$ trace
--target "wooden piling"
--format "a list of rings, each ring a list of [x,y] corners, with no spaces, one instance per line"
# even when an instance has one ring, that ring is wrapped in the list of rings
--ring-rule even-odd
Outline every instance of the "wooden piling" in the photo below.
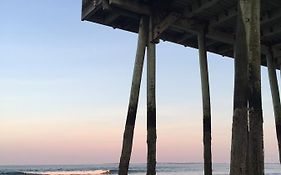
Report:
[[[249,64],[248,63],[249,69],[249,105],[249,175],[264,175],[264,159],[263,126],[262,101],[261,96],[261,60],[261,54],[260,31],[260,0],[247,0],[249,1],[242,0],[248,8],[241,8],[250,12],[245,12],[246,23],[245,25],[247,33],[247,37]]]
[[[270,86],[271,90],[273,105],[274,112],[275,118],[276,131],[278,144],[279,152],[279,160],[281,164],[281,111],[280,98],[278,86],[278,82],[276,74],[276,65],[273,59],[273,53],[271,49],[269,49],[267,55],[266,54],[267,61],[268,73]]]
[[[125,129],[123,137],[123,143],[121,156],[119,166],[119,170],[118,174],[121,175],[127,175],[128,171],[131,154],[133,141],[134,129],[136,117],[138,103],[140,87],[143,68],[144,59],[146,46],[148,38],[147,37],[147,28],[148,24],[146,19],[142,18],[140,21],[139,28],[139,32],[137,49],[135,63],[134,67],[133,78],[131,88],[130,98],[129,103],[126,124]]]
[[[212,162],[211,143],[211,114],[210,97],[209,82],[208,71],[207,54],[206,47],[205,42],[206,44],[205,31],[203,30],[198,33],[198,42],[200,66],[201,80],[202,95],[203,111],[203,132],[204,160],[204,174],[207,175],[212,175]]]
[[[248,175],[248,117],[247,106],[248,102],[247,98],[248,82],[248,55],[247,46],[246,31],[243,18],[242,11],[240,7],[240,1],[238,4],[237,28],[236,31],[236,41],[234,46],[235,68],[234,93],[233,112],[232,135],[231,154],[230,175]]]
[[[156,101],[155,94],[156,72],[156,46],[155,44],[148,41],[147,48],[147,175],[155,175],[156,173],[156,141],[157,137],[156,132]],[[153,21],[152,17],[150,17],[149,24],[149,38],[152,38],[153,30]]]

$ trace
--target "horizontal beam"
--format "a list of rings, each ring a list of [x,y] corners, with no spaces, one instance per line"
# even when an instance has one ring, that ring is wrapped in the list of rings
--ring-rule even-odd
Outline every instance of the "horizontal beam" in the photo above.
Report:
[[[264,39],[269,38],[267,37],[272,37],[278,34],[281,34],[281,28],[280,23],[276,23],[278,24],[275,24],[272,26],[267,27],[262,29],[262,33],[261,38]]]
[[[207,47],[211,47],[219,42],[215,41],[214,39],[213,41],[207,42],[206,47],[209,48]]]
[[[127,0],[109,0],[109,5],[117,6],[124,9],[137,13],[145,15],[152,15],[151,10],[147,5],[135,1]],[[177,20],[176,21],[173,26],[174,27],[180,28],[181,30],[197,34],[197,31],[203,26],[194,20],[190,19],[186,19],[186,16],[182,16],[182,18]],[[216,31],[212,30],[214,29],[209,29],[207,33],[207,37],[216,40],[226,43],[233,44],[234,40],[234,37],[222,32]],[[219,2],[221,0],[203,0],[206,1],[205,5],[195,8],[198,10],[192,11],[197,13],[198,12],[202,10],[206,9]],[[169,25],[163,25],[166,27]]]
[[[116,6],[120,8],[122,8],[132,12],[144,15],[150,15],[152,14],[151,12],[151,8],[150,10],[149,6],[143,4],[135,1],[129,0],[109,0],[109,5]]]
[[[261,17],[261,26],[263,26],[274,23],[275,22],[277,21],[275,20],[280,20],[281,16],[281,11],[279,10],[275,10],[277,11],[270,11],[266,13],[266,14]]]
[[[202,0],[200,4],[195,5],[195,4],[192,6],[193,10],[190,10],[193,12],[187,12],[180,18],[176,20],[174,19],[172,20],[171,16],[166,18],[171,18],[169,19],[165,19],[168,21],[163,21],[162,20],[163,24],[158,24],[162,26],[159,33],[161,34],[162,33],[170,26],[174,27],[186,32],[192,33],[197,35],[199,30],[200,29],[205,25],[203,24],[199,24],[198,21],[189,18],[188,16],[192,16],[193,15],[209,8],[220,1],[221,0]],[[137,1],[127,0],[109,0],[109,4],[110,6],[114,6],[129,11],[143,15],[152,16],[152,12],[150,7],[149,6],[144,4]],[[206,37],[214,40],[233,45],[235,41],[235,36],[222,32],[216,30],[212,28],[212,24],[210,24],[206,33]],[[262,45],[262,50],[264,50],[263,47]],[[173,20],[175,21],[173,24]],[[157,29],[154,30],[157,31]]]
[[[198,36],[189,33],[189,34],[185,32],[184,32],[183,36],[179,39],[178,38],[177,43],[181,44],[182,43],[190,39],[192,39]]]
[[[190,10],[185,10],[184,15],[182,16],[189,18],[190,18],[196,15],[197,14],[209,9],[210,8],[221,1],[222,0],[202,0],[200,1],[193,1],[193,4],[192,2]]]
[[[210,28],[211,27],[215,27],[221,24],[222,23],[223,23],[236,17],[237,15],[237,8],[230,8],[232,9],[225,10],[221,13],[212,18],[211,19],[209,23]]]
[[[119,16],[120,18],[120,14],[116,13],[112,14],[111,16],[107,16],[104,21],[105,21],[106,24],[110,24],[114,22]]]
[[[155,41],[159,40],[160,37],[163,32],[178,20],[181,16],[179,13],[172,12],[170,13],[159,23],[154,26],[154,29],[152,38],[150,38],[151,41]]]
[[[210,27],[215,27],[229,20],[236,18],[237,14],[237,8],[235,7],[222,11],[222,12],[211,19],[209,25],[210,23]],[[273,23],[281,18],[281,12],[280,10],[276,10],[274,11],[270,11],[261,16],[261,27],[268,26],[266,25],[271,24]]]

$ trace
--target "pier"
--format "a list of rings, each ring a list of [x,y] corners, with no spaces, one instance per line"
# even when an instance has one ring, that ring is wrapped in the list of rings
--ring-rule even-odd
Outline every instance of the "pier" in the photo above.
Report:
[[[261,66],[267,66],[274,109],[276,133],[279,151],[279,159],[281,164],[281,105],[276,70],[281,68],[281,0],[276,0],[82,0],[82,20],[97,23],[130,32],[138,33],[138,37],[135,61],[127,117],[123,139],[123,143],[119,166],[119,175],[127,175],[130,162],[141,80],[146,52],[147,54],[147,134],[147,175],[156,175],[156,142],[157,138],[156,125],[156,104],[155,87],[156,77],[155,73],[156,47],[160,40],[172,42],[188,47],[197,48],[199,52],[199,61],[200,65],[203,111],[202,122],[204,153],[204,175],[212,175],[212,137],[211,106],[207,51],[234,59],[235,68],[232,134],[230,175],[264,175],[264,167],[263,118],[261,94]]]

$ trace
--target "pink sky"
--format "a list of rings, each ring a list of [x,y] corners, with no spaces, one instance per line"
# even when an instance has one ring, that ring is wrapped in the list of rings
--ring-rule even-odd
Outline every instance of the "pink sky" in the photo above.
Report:
[[[71,164],[110,163],[118,162],[121,149],[122,135],[123,130],[122,121],[114,123],[107,120],[92,120],[88,119],[83,121],[74,118],[67,120],[41,120],[35,119],[27,121],[8,121],[0,123],[0,143],[1,147],[0,152],[0,164]],[[192,120],[183,119],[182,122],[160,121],[158,129],[158,162],[202,162],[202,136],[200,119]],[[222,123],[214,119],[213,130],[213,158],[214,162],[229,162],[230,150],[230,123]],[[139,120],[136,127],[135,139],[132,157],[132,162],[145,162],[146,158],[146,141],[145,120]],[[265,121],[265,150],[267,162],[277,162],[277,143],[275,137],[274,124],[273,120]],[[145,117],[142,114],[138,117]]]

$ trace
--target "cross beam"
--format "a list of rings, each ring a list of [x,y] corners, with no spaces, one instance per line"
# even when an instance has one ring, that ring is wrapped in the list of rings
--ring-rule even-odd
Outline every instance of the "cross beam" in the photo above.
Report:
[[[181,16],[180,14],[175,12],[172,12],[168,14],[161,22],[154,26],[153,34],[152,38],[149,39],[154,42],[155,42],[160,39],[161,34],[168,28],[178,20]]]
[[[135,1],[129,0],[109,0],[109,4],[121,8],[131,11],[132,11],[139,14],[146,15],[150,15],[152,14],[150,8],[147,6],[141,3]]]
[[[200,24],[196,21],[187,17],[184,15],[177,19],[173,17],[174,18],[172,21],[172,17],[168,15],[163,21],[159,23],[159,27],[161,25],[163,26],[160,31],[160,35],[166,30],[169,26],[170,25],[183,31],[188,32],[194,34],[198,34],[199,29],[206,24]],[[153,14],[149,6],[146,5],[142,3],[136,2],[138,1],[124,0],[109,0],[109,5],[121,8],[122,9],[143,15],[152,16]],[[227,33],[216,30],[212,28],[212,24],[211,26],[210,24],[206,32],[206,37],[214,40],[233,45],[235,41],[235,36]],[[214,5],[214,4],[219,2],[219,0],[208,0],[208,4],[206,1],[206,5],[199,7],[198,5],[197,8],[196,13],[200,11],[199,8],[203,9],[209,8],[211,4]],[[263,46],[262,44],[262,52],[264,52],[265,48],[264,44]],[[266,37],[270,35],[269,34],[267,34],[262,37]],[[153,35],[159,37],[158,34]],[[157,29],[153,30],[157,32]],[[193,9],[196,6],[194,5]],[[270,18],[273,19],[275,18]]]
[[[191,9],[190,11],[186,10],[185,9],[184,16],[190,18],[196,15],[197,14],[202,12],[210,8],[221,1],[222,0],[203,0],[199,1],[194,1],[191,5]]]
[[[230,8],[232,9],[222,11],[221,13],[214,17],[210,20],[210,25],[211,27],[215,27],[227,21],[235,18],[236,16],[237,18],[237,9],[236,7],[234,8]],[[272,23],[281,18],[281,12],[280,10],[276,10],[274,11],[265,13],[262,17],[261,15],[261,26],[263,27],[267,25]]]

